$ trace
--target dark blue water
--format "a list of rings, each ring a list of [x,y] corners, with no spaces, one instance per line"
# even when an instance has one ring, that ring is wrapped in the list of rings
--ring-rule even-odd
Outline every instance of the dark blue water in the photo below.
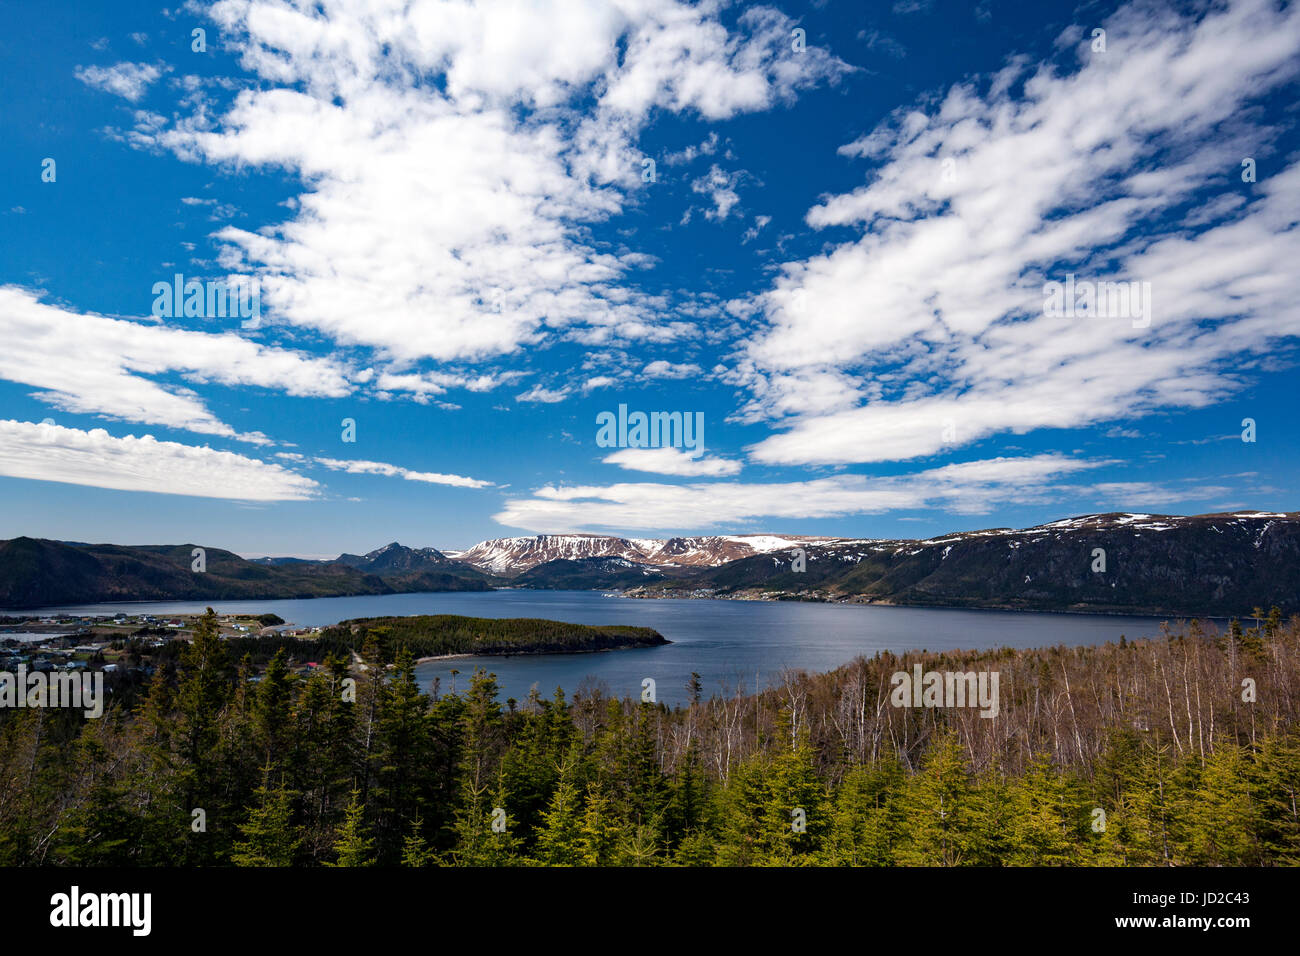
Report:
[[[749,690],[776,682],[784,667],[823,672],[879,650],[939,650],[1096,644],[1159,634],[1159,618],[772,602],[626,599],[583,591],[508,591],[435,593],[287,600],[203,602],[149,602],[42,609],[39,614],[200,613],[208,602],[219,612],[276,613],[293,625],[329,625],[346,618],[441,613],[488,617],[536,617],[588,624],[629,624],[653,627],[674,643],[663,647],[568,655],[463,658],[423,663],[416,672],[425,689],[438,677],[443,691],[463,690],[475,666],[496,673],[502,697],[524,700],[534,684],[546,698],[560,685],[570,697],[584,682],[620,696],[640,697],[644,677],[654,679],[657,699],[673,704],[686,700],[685,686],[693,671],[700,673],[706,695],[742,686]]]

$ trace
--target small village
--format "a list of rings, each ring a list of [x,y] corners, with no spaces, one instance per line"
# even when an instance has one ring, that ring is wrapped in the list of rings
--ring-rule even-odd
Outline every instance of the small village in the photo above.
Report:
[[[61,671],[84,670],[110,672],[138,669],[149,675],[154,667],[141,661],[141,657],[174,641],[191,641],[198,614],[129,614],[121,612],[113,615],[36,615],[26,618],[7,618],[0,628],[0,671],[12,672],[21,665],[28,671]],[[291,627],[275,614],[220,614],[217,619],[219,636],[224,640],[249,637],[290,636],[310,639],[320,634],[321,627]],[[314,661],[303,670],[314,669]]]

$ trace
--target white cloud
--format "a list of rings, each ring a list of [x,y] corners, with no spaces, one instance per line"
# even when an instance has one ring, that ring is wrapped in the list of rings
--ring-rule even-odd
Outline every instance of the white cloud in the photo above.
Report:
[[[626,277],[646,264],[644,253],[597,250],[586,236],[590,225],[618,215],[641,185],[639,135],[658,110],[718,120],[790,100],[801,88],[835,79],[849,68],[822,50],[790,51],[790,19],[762,5],[741,11],[730,31],[719,20],[722,3],[544,0],[534,3],[335,0],[324,14],[267,0],[229,0],[211,8],[224,37],[258,79],[219,117],[203,109],[164,130],[137,129],[132,142],[164,145],[184,157],[240,166],[280,167],[300,176],[306,186],[292,220],[257,232],[230,227],[218,233],[244,270],[260,275],[264,300],[289,324],[313,327],[339,343],[371,346],[399,361],[483,360],[561,337],[596,346],[615,340],[667,341],[693,333],[690,324],[666,320],[665,300],[639,291]]]
[[[266,439],[255,432],[244,436],[216,418],[190,388],[160,384],[150,377],[175,372],[193,384],[213,383],[230,386],[253,386],[279,390],[295,396],[340,397],[352,391],[343,369],[333,361],[260,345],[231,332],[211,333],[75,312],[40,302],[35,294],[15,286],[0,286],[0,378],[38,388],[37,398],[65,411],[263,443]],[[153,302],[148,289],[141,289],[141,301]]]
[[[714,204],[714,208],[704,212],[706,219],[717,221],[725,220],[733,209],[739,202],[739,196],[735,187],[740,176],[726,173],[715,163],[708,173],[694,180],[691,185],[692,191],[709,197]]]
[[[523,376],[523,372],[471,373],[445,369],[427,372],[398,372],[390,369],[381,371],[373,377],[373,387],[383,398],[395,393],[406,393],[418,404],[430,404],[435,396],[443,394],[453,388],[462,388],[472,392],[484,392],[514,381]]]
[[[121,490],[252,501],[302,500],[317,497],[317,482],[282,467],[228,452],[158,440],[148,435],[117,438],[100,428],[86,431],[59,426],[0,419],[0,474],[12,477]]]
[[[138,101],[144,94],[149,86],[161,76],[162,72],[157,66],[142,63],[121,62],[109,67],[92,66],[86,67],[78,67],[75,71],[75,76],[84,83],[95,88],[121,96],[132,102]]]
[[[665,360],[657,360],[647,363],[642,372],[643,377],[654,379],[680,379],[693,377],[701,374],[701,370],[698,365],[691,363],[674,364]]]
[[[1234,489],[1225,486],[1207,485],[1189,485],[1182,487],[1161,482],[1102,482],[1080,492],[1092,494],[1093,499],[1115,510],[1128,510],[1136,508],[1168,509],[1173,504],[1185,501],[1201,501],[1232,494]]]
[[[539,384],[526,391],[515,396],[517,401],[534,403],[553,404],[563,401],[569,395],[569,389],[563,388],[554,390],[545,388]]]
[[[623,483],[601,486],[544,486],[527,497],[513,499],[493,518],[503,525],[545,532],[597,529],[649,530],[730,526],[757,519],[785,519],[808,520],[943,506],[957,513],[982,514],[1001,504],[1042,503],[1053,490],[1052,482],[1060,477],[1099,466],[1107,462],[1074,460],[1057,455],[1046,454],[1019,458],[1001,458],[950,465],[910,475],[875,478],[849,474],[807,481],[765,484],[729,482],[683,484]]]
[[[655,448],[626,448],[613,453],[601,460],[605,463],[618,465],[624,469],[668,475],[691,477],[725,477],[737,474],[743,468],[740,462],[708,456],[694,457],[682,449],[670,447]]]
[[[701,156],[713,155],[717,150],[719,143],[718,133],[714,130],[701,144],[689,145],[680,151],[668,153],[664,157],[664,164],[671,166],[675,166],[689,163]]]
[[[1069,72],[1016,60],[986,83],[956,86],[932,108],[907,110],[841,151],[873,162],[870,183],[850,193],[830,197],[807,214],[810,226],[859,228],[861,236],[804,261],[786,263],[772,290],[737,309],[757,308],[769,324],[747,344],[729,381],[753,392],[739,419],[776,421],[787,430],[755,445],[753,458],[770,464],[841,463],[907,459],[942,451],[951,424],[960,445],[993,435],[1137,418],[1158,409],[1205,407],[1242,384],[1241,360],[1268,350],[1300,328],[1300,305],[1294,298],[1294,262],[1300,260],[1300,166],[1276,164],[1248,188],[1237,178],[1241,157],[1267,148],[1276,130],[1252,126],[1251,101],[1295,80],[1300,68],[1300,7],[1278,8],[1264,0],[1239,0],[1192,19],[1146,5],[1125,8],[1107,21],[1108,53],[1094,56],[1083,42],[1080,68]],[[1150,283],[1154,316],[1144,329],[1122,318],[1063,319],[1044,315],[1043,282],[1069,273],[1089,281],[1128,280]],[[1244,203],[1212,197],[1203,215],[1187,205],[1215,188],[1245,195]]]
[[[457,475],[414,471],[403,467],[386,463],[362,460],[342,460],[327,458],[315,458],[316,462],[332,470],[355,474],[365,474],[398,477],[408,480],[459,487],[478,488],[492,486],[492,482]]]
[[[754,217],[754,224],[743,234],[742,243],[747,243],[756,239],[761,232],[771,221],[771,217],[764,215],[758,215]]]

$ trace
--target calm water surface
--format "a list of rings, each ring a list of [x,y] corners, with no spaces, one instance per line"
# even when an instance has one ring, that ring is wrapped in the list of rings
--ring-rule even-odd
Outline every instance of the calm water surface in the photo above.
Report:
[[[416,673],[426,690],[439,677],[442,690],[464,689],[471,671],[480,666],[498,675],[502,698],[524,700],[533,684],[548,698],[558,685],[570,696],[580,685],[599,686],[616,695],[640,697],[642,678],[654,678],[658,698],[671,704],[684,702],[691,671],[700,673],[706,694],[742,685],[748,689],[773,683],[785,667],[824,672],[879,650],[940,650],[1096,644],[1159,634],[1160,619],[1139,617],[718,600],[646,600],[605,596],[595,591],[504,591],[430,593],[288,600],[202,602],[148,602],[73,606],[40,610],[39,614],[200,613],[209,602],[218,612],[271,612],[298,626],[330,625],[347,618],[441,613],[488,617],[537,617],[587,624],[628,624],[652,627],[674,643],[661,647],[585,654],[501,657],[471,657],[421,664]]]

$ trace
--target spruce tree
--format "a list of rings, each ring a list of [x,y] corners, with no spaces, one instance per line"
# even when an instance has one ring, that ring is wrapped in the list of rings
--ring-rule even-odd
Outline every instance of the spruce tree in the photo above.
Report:
[[[365,808],[360,801],[360,789],[353,789],[351,797],[351,801],[345,812],[345,818],[338,830],[334,846],[336,857],[335,861],[329,865],[337,867],[363,867],[373,865],[373,841],[367,834],[367,830],[364,820]]]
[[[265,770],[263,783],[256,790],[257,805],[250,810],[247,821],[239,827],[244,839],[235,843],[231,855],[232,862],[237,866],[286,867],[294,864],[295,856],[302,842],[299,830],[292,822],[292,795],[280,784],[272,788],[269,782],[271,772],[269,766]]]
[[[402,856],[402,865],[406,867],[424,867],[434,865],[436,861],[436,854],[429,845],[424,835],[424,820],[418,815],[412,820],[410,828],[404,840]]]
[[[972,786],[960,745],[955,736],[949,733],[936,739],[923,760],[921,770],[908,780],[901,795],[902,829],[895,851],[896,863],[912,866],[954,866],[964,862],[972,803]]]
[[[547,808],[542,815],[542,821],[536,843],[536,858],[543,864],[554,866],[574,866],[582,862],[580,846],[580,816],[582,812],[582,797],[577,780],[579,756],[575,749],[560,766],[557,784]]]

